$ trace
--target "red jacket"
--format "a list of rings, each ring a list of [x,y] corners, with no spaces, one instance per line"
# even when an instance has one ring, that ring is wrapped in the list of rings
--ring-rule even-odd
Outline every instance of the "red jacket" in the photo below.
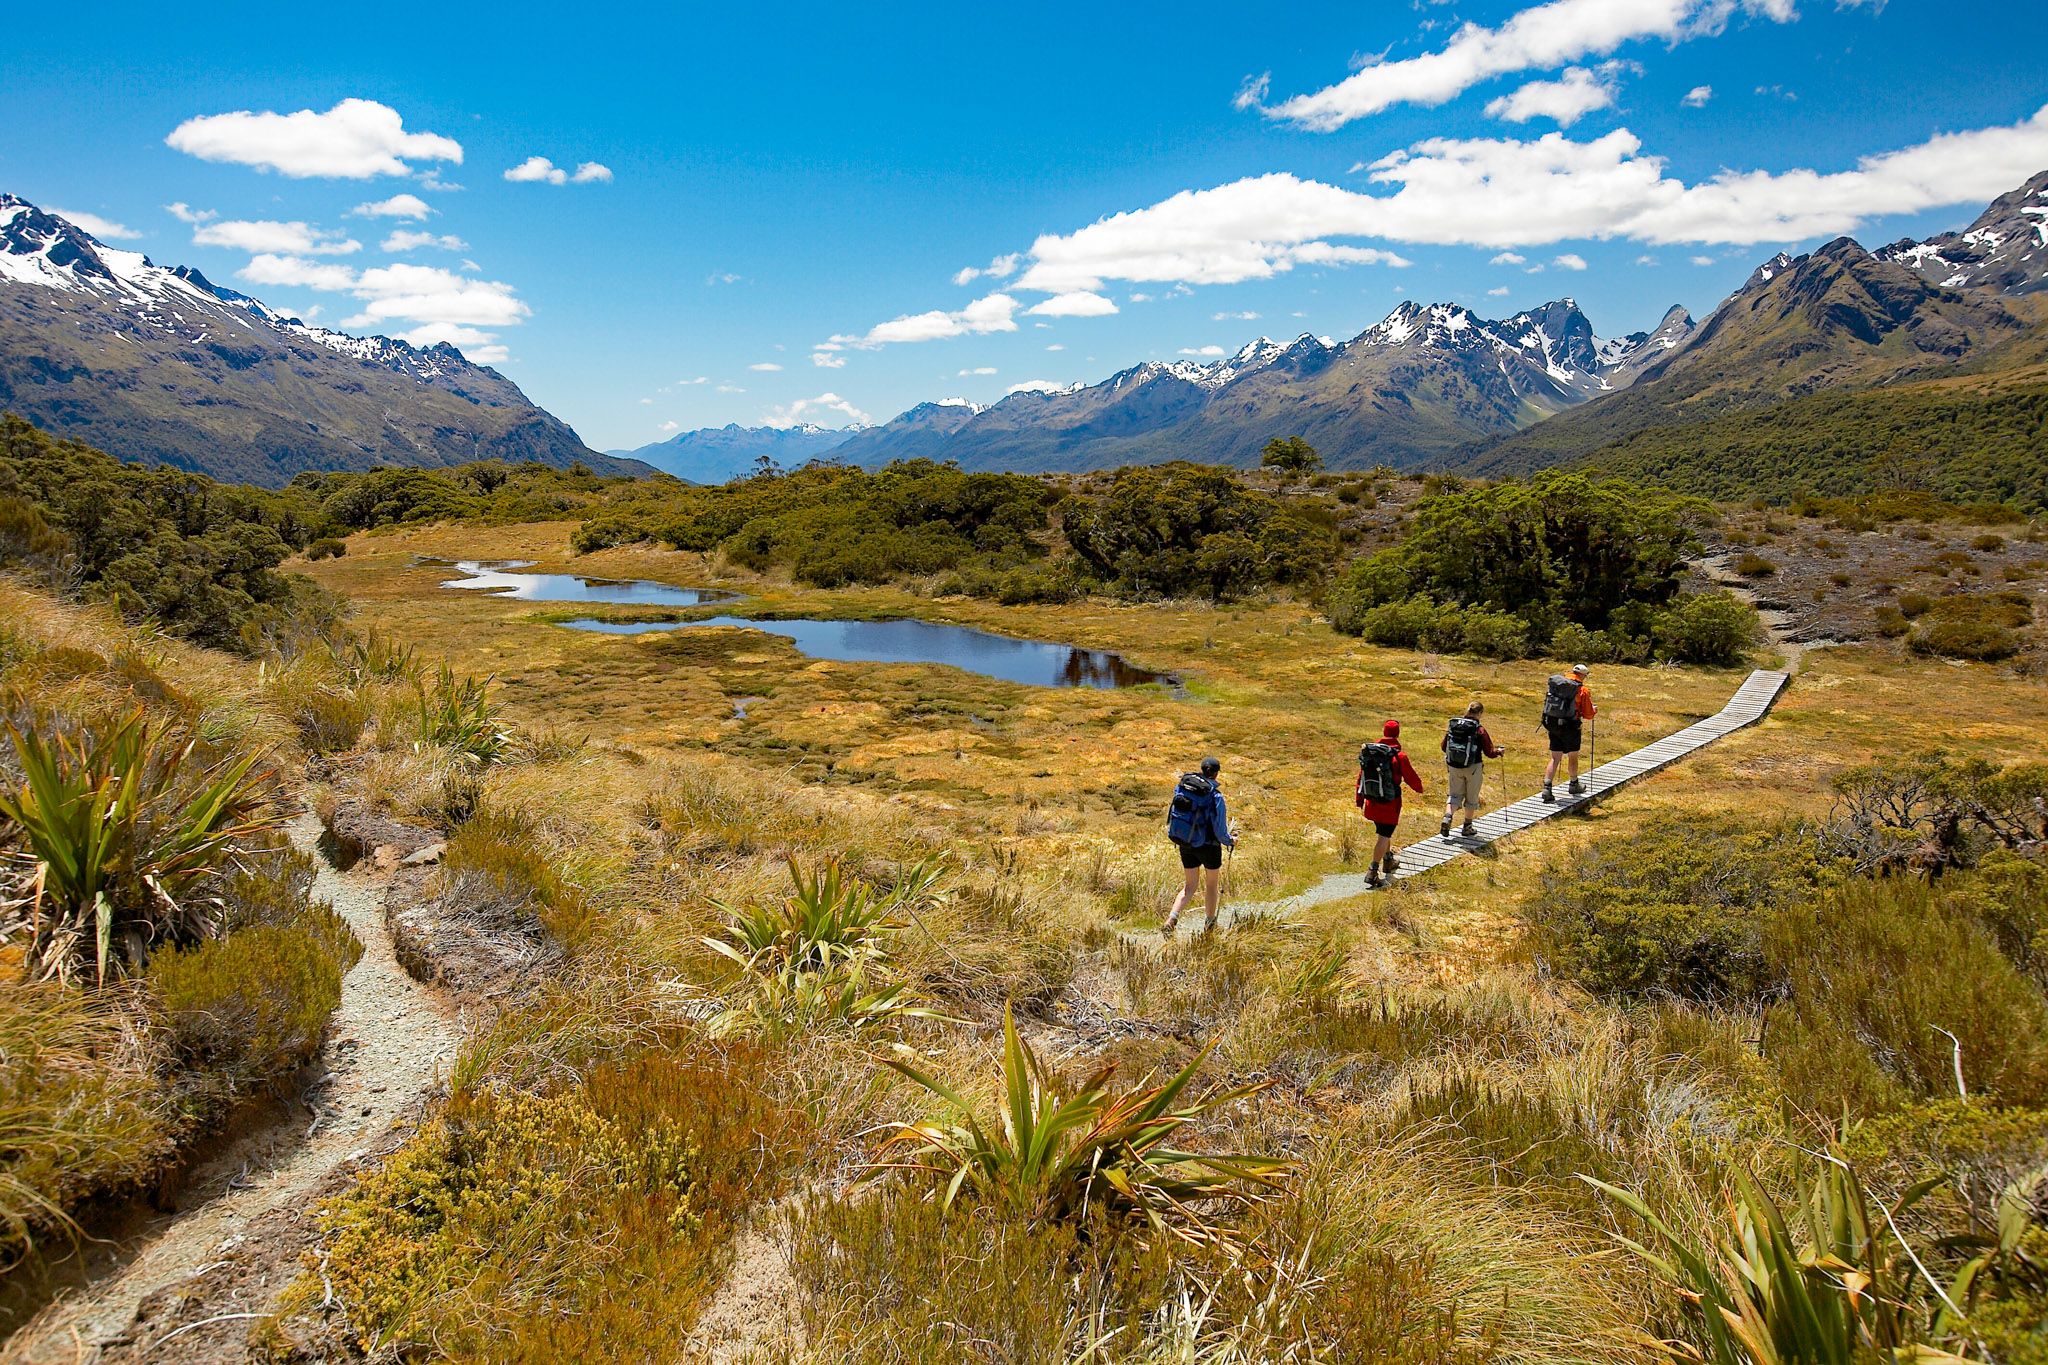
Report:
[[[1355,803],[1361,808],[1366,819],[1379,823],[1397,823],[1401,813],[1401,802],[1399,798],[1389,802],[1365,800],[1362,789],[1362,769],[1355,785]],[[1394,769],[1400,781],[1419,794],[1424,790],[1423,783],[1398,740],[1381,742],[1391,743],[1395,750]]]

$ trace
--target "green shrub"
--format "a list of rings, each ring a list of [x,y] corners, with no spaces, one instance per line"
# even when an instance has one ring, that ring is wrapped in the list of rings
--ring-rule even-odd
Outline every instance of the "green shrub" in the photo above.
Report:
[[[2048,868],[2041,861],[1997,848],[1986,855],[1970,874],[1950,878],[1944,894],[1949,904],[1981,925],[2015,966],[2048,988]]]
[[[1995,533],[1983,533],[1973,538],[1969,544],[1972,549],[1981,552],[1996,552],[2002,550],[2005,546],[2006,542],[2004,537]]]
[[[1911,630],[1910,621],[1900,609],[1893,606],[1886,605],[1875,608],[1874,615],[1878,632],[1883,638],[1894,639],[1901,638]]]
[[[1746,551],[1736,559],[1735,571],[1745,577],[1758,578],[1774,575],[1778,568],[1772,561],[1752,551]]]
[[[1358,620],[1356,633],[1371,643],[1396,648],[1415,648],[1420,644],[1425,633],[1434,626],[1439,609],[1427,598],[1420,595],[1397,601],[1386,602],[1366,610]]]
[[[2018,652],[2022,642],[2018,631],[2032,621],[2032,608],[2024,593],[2009,590],[1993,593],[1948,595],[1933,601],[1907,642],[1915,652],[1952,658],[1991,661],[2007,658]]]
[[[1897,599],[1898,609],[1908,619],[1917,618],[1925,613],[1932,607],[1934,599],[1927,594],[1916,592],[1904,592],[1899,594]]]
[[[181,1062],[230,1094],[276,1079],[310,1059],[318,1049],[328,1021],[339,1004],[343,974],[360,958],[362,947],[331,909],[309,909],[299,924],[256,925],[192,947],[156,954],[146,976],[151,1011]]]
[[[2048,998],[2001,953],[1991,934],[1922,881],[1900,877],[1848,882],[1821,902],[1796,904],[1773,917],[1765,928],[1765,951],[1772,970],[1786,982],[1787,999],[1772,1011],[1766,1034],[1766,1049],[1784,1070],[1787,1090],[1814,1113],[1867,1112],[1904,1096],[1931,1097],[1956,1094],[1958,1064],[1970,1093],[2026,1106],[2048,1102]]]
[[[1175,462],[1161,465],[1127,467],[1116,471],[1104,493],[1072,495],[1059,509],[1067,540],[1089,572],[1125,593],[1141,597],[1198,596],[1223,601],[1265,585],[1313,585],[1324,579],[1337,545],[1328,504],[1282,500],[1248,486],[1234,470]]]
[[[1810,894],[1833,875],[1822,863],[1810,835],[1789,827],[1759,830],[1751,822],[1730,816],[1689,815],[1653,819],[1631,838],[1595,844],[1546,874],[1520,909],[1536,948],[1559,974],[1601,994],[1634,997],[1661,993],[1702,1000],[1758,1000],[1774,992],[1779,977],[1764,952],[1764,930],[1769,914]]]
[[[315,561],[345,556],[347,548],[345,542],[336,537],[323,537],[310,542],[305,551],[306,559]]]
[[[1758,617],[1753,608],[1730,593],[1720,591],[1695,595],[1682,595],[1653,618],[1652,632],[1655,654],[1662,659],[1692,664],[1717,665],[1738,662],[1755,642],[1759,633]]]

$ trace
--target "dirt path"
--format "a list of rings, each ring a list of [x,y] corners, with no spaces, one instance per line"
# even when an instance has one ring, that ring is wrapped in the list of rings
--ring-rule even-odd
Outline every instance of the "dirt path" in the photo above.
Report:
[[[293,1279],[298,1252],[311,1232],[305,1212],[344,1167],[371,1152],[394,1126],[413,1116],[447,1071],[460,1036],[454,1008],[403,973],[394,957],[381,906],[385,877],[367,870],[343,874],[322,860],[313,895],[331,900],[366,947],[363,959],[346,977],[325,1053],[326,1071],[291,1118],[250,1133],[192,1175],[183,1207],[158,1219],[112,1253],[108,1267],[85,1289],[55,1302],[0,1349],[0,1360],[17,1363],[239,1359],[248,1323]],[[316,857],[321,824],[308,812],[290,826],[293,842]]]
[[[1723,552],[1701,559],[1700,567],[1713,582],[1754,608],[1772,644],[1784,658],[1786,674],[1796,677],[1802,669],[1806,650],[1834,643],[1828,640],[1799,640],[1797,623],[1791,613],[1766,601],[1751,581],[1733,570],[1731,553]]]

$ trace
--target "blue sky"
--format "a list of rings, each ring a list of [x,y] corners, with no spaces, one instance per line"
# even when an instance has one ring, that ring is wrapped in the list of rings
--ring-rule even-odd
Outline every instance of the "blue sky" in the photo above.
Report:
[[[1404,299],[1455,300],[1495,317],[1569,293],[1605,336],[1648,327],[1675,301],[1703,315],[1763,257],[1850,231],[1868,244],[1960,225],[1987,199],[2048,165],[2048,5],[1808,0],[1549,0],[1545,3],[1395,4],[678,7],[661,16],[574,7],[213,6],[182,19],[159,8],[19,9],[0,52],[0,190],[127,229],[120,242],[335,326],[456,341],[497,364],[598,448],[635,447],[679,426],[887,417],[926,397],[992,401],[1017,384],[1095,379],[1136,360],[1233,349],[1257,334],[1353,336]]]

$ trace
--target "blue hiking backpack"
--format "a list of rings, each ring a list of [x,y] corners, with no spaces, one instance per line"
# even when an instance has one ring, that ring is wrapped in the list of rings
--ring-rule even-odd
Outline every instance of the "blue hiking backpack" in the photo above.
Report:
[[[1217,800],[1217,787],[1213,782],[1197,773],[1188,773],[1179,779],[1169,806],[1167,832],[1169,839],[1177,845],[1200,847],[1219,842],[1215,835]]]

